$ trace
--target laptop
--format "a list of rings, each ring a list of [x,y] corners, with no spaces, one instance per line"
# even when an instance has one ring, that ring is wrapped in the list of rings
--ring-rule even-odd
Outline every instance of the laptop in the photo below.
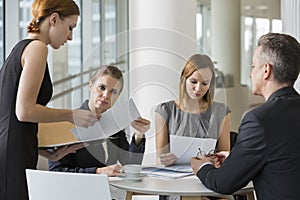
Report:
[[[86,200],[97,200],[101,199],[106,200],[111,200],[111,194],[107,175],[99,174],[72,173],[68,172],[58,172],[26,169],[27,185],[28,183],[29,200]]]

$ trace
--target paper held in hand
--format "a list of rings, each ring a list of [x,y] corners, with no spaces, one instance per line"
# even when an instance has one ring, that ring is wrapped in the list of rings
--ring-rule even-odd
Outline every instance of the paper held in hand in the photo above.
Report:
[[[93,126],[86,128],[78,127],[73,124],[69,122],[45,123],[39,123],[39,133],[38,131],[39,147],[42,148],[50,148],[73,144],[83,142],[87,142],[106,138],[129,126],[133,120],[137,119],[141,116],[132,98],[124,102],[112,107],[111,109],[106,111],[101,117],[100,121]]]
[[[129,126],[130,126],[131,122],[137,119],[141,116],[133,100],[134,99],[130,99],[125,102],[115,106],[105,112],[101,116],[100,121],[91,126],[87,128],[80,127],[76,126],[71,130],[76,139],[80,141],[94,140],[106,138]]]
[[[208,138],[202,138],[186,137],[182,136],[170,135],[170,152],[175,154],[178,158],[179,159],[175,162],[178,164],[183,164],[190,163],[190,161],[191,157],[195,157],[200,148],[202,152],[207,152],[214,151],[216,147],[216,143],[217,141],[216,139]]]

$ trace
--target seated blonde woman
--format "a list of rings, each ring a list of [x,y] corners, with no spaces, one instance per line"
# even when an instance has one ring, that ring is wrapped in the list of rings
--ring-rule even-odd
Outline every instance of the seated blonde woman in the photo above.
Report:
[[[201,138],[212,138],[217,139],[216,151],[230,151],[230,109],[224,104],[213,101],[215,86],[215,75],[213,62],[208,56],[200,54],[195,54],[188,59],[181,73],[179,88],[179,99],[164,102],[158,105],[155,111],[156,113],[155,118],[156,140],[157,162],[166,166],[173,165],[178,159],[176,155],[170,151],[170,135],[174,135]]]

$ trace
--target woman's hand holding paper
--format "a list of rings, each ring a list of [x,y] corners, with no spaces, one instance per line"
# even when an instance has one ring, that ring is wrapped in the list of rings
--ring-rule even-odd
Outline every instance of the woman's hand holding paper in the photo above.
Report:
[[[169,166],[175,163],[178,159],[178,157],[173,153],[164,153],[166,154],[161,154],[160,157],[160,161],[162,165]]]

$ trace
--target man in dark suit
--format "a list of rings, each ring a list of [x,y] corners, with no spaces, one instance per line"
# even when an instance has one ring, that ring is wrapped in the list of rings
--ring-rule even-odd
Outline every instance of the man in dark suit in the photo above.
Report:
[[[300,163],[300,97],[293,87],[293,85],[299,75],[300,67],[300,45],[295,38],[285,34],[269,33],[259,38],[258,47],[254,53],[252,71],[250,77],[252,81],[252,90],[253,94],[263,96],[266,101],[263,105],[247,113],[241,123],[236,143],[234,147],[227,158],[222,151],[213,157],[191,158],[191,165],[198,178],[209,188],[217,192],[225,194],[231,194],[248,184],[249,181],[253,181],[255,191],[258,199],[268,200],[299,199]]]

